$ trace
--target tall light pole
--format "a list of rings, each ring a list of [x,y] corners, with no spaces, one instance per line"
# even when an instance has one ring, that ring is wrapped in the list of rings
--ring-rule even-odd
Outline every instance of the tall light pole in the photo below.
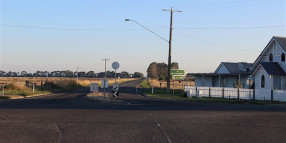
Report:
[[[170,11],[171,15],[170,20],[170,31],[169,40],[167,40],[163,38],[162,37],[151,30],[147,28],[143,25],[134,20],[129,19],[125,19],[125,21],[132,21],[141,26],[152,33],[160,38],[165,41],[169,43],[169,47],[168,62],[168,70],[167,85],[167,93],[170,93],[170,82],[171,76],[170,78],[171,74],[170,76],[171,64],[171,60],[172,44],[172,34],[173,26],[172,28],[173,22],[173,12],[181,12],[183,11],[174,10],[173,11],[172,6],[170,10],[163,9],[163,11]]]

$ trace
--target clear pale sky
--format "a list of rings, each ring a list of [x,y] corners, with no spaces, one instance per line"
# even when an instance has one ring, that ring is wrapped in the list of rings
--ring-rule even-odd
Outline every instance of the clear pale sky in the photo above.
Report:
[[[168,9],[172,6],[174,10],[182,10],[183,12],[174,14],[173,49],[172,62],[179,62],[179,67],[191,73],[204,72],[213,72],[221,62],[253,62],[273,36],[286,36],[286,0],[280,0],[176,0],[88,0],[1,0],[1,27],[0,70],[20,72],[24,70],[30,72],[41,70],[53,71],[58,70],[70,70],[75,71],[79,66],[87,71],[92,70],[96,72],[104,71],[104,63],[101,59],[106,58],[110,59],[107,69],[112,70],[111,63],[115,61],[120,63],[119,71],[127,71],[131,73],[138,71],[145,74],[149,64],[154,61],[167,63],[169,44],[133,22],[124,22],[125,18],[133,19],[165,38],[169,39],[169,31],[170,13],[161,10]]]

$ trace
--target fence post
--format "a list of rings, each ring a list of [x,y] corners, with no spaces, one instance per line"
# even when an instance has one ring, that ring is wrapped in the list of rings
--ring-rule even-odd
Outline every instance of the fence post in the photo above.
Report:
[[[273,89],[271,89],[271,102],[273,102]]]
[[[211,96],[211,88],[209,86],[209,99]]]
[[[2,96],[6,95],[4,93],[4,86],[2,86]]]
[[[240,100],[239,88],[237,88],[237,92],[238,100]]]
[[[224,98],[224,86],[222,89],[222,98]]]

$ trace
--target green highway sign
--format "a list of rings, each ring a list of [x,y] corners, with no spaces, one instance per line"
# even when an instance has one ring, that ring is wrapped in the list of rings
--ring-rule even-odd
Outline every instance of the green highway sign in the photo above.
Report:
[[[176,70],[178,69],[174,70],[176,69],[171,69],[170,73],[171,73],[173,79],[176,80],[184,80],[187,73],[186,74],[186,70]]]
[[[172,76],[173,80],[184,80],[185,78],[185,76],[173,76],[173,78]]]

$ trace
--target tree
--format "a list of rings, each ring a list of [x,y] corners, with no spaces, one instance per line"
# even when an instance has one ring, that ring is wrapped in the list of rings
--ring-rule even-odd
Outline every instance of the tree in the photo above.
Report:
[[[168,74],[168,65],[165,63],[158,63],[154,62],[150,64],[147,70],[147,77],[154,78],[159,78],[161,80],[165,80],[167,78]],[[171,65],[171,69],[179,69],[178,63],[174,62]]]
[[[64,73],[65,76],[69,77],[73,77],[74,75],[74,73],[72,71],[68,70],[67,69]]]
[[[158,76],[157,64],[158,63],[154,62],[150,64],[147,70],[147,77],[153,78],[157,78]]]
[[[139,72],[135,72],[134,74],[134,78],[143,78],[143,74]]]
[[[86,73],[86,76],[90,77],[94,77],[95,75],[94,71],[90,71]]]
[[[125,71],[122,71],[120,74],[120,78],[129,78],[129,73]]]
[[[27,74],[27,72],[26,71],[22,71],[21,74],[21,76],[25,77]]]
[[[179,69],[178,63],[174,62],[171,64],[171,69]]]
[[[5,74],[5,72],[0,70],[0,76],[4,76]]]

